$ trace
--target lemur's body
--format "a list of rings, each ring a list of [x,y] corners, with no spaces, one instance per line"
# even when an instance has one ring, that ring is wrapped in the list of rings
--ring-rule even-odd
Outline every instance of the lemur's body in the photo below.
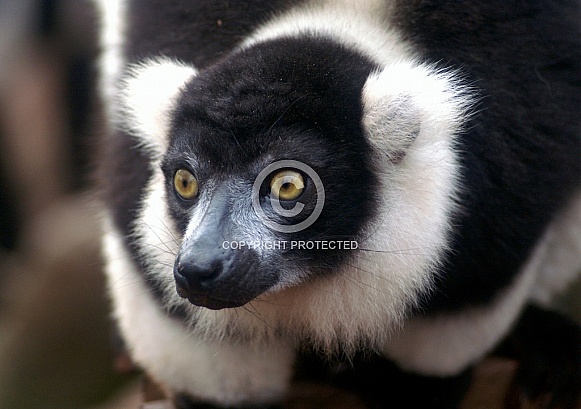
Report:
[[[98,0],[103,22],[102,89],[110,127],[101,163],[106,209],[104,247],[115,316],[134,360],[189,402],[208,402],[221,407],[258,407],[282,401],[288,384],[297,347],[314,349],[323,354],[377,352],[387,372],[398,369],[425,377],[460,380],[470,367],[499,344],[510,331],[529,300],[546,303],[581,270],[581,154],[579,2],[552,2],[324,1],[258,1]],[[252,206],[252,184],[263,169],[280,160],[301,161],[317,174],[324,187],[325,199],[321,214],[313,224],[297,232],[280,232],[264,223]],[[224,242],[281,242],[290,241],[347,241],[357,243],[359,250],[303,250],[260,247],[226,250]],[[321,196],[310,174],[286,169],[287,174],[305,181],[298,195],[307,212],[313,212]],[[575,399],[581,363],[576,361],[558,400]],[[286,227],[307,218],[281,219],[265,201],[269,191],[261,187],[259,201],[271,218]],[[578,360],[581,353],[574,344],[563,353]],[[367,383],[365,372],[352,385]],[[568,334],[579,338],[579,330],[573,326]],[[289,209],[298,198],[285,201]]]

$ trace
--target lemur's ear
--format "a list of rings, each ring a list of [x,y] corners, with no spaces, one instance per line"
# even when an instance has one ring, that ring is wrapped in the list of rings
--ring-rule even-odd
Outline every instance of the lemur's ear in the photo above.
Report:
[[[394,63],[377,72],[372,73],[367,80],[362,93],[363,109],[363,126],[369,140],[379,153],[386,156],[390,162],[396,164],[402,161],[418,137],[426,137],[435,141],[445,139],[449,141],[454,136],[465,121],[471,99],[467,90],[453,75],[440,72],[430,67],[408,63]]]
[[[185,84],[198,73],[195,68],[167,58],[157,58],[148,60],[129,66],[121,80],[115,112],[115,122],[117,126],[135,137],[141,146],[157,157],[161,156],[167,144],[170,121],[170,114]]]

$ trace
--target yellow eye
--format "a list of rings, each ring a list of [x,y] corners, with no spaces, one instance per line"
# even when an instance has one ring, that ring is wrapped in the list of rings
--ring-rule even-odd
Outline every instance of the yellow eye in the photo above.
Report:
[[[180,169],[175,173],[174,180],[174,187],[176,191],[182,198],[187,200],[192,199],[197,196],[198,190],[198,183],[196,179],[193,174],[188,171],[184,169]]]
[[[292,170],[283,170],[274,174],[270,182],[271,193],[276,199],[289,200],[295,200],[300,196],[304,188],[304,181],[302,176],[299,172]]]

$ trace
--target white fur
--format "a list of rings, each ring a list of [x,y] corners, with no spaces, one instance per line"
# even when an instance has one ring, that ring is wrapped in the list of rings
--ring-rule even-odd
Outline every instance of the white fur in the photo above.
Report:
[[[573,280],[581,275],[581,192],[579,192],[564,211],[558,215],[547,234],[547,251],[539,270],[537,281],[533,290],[532,299],[538,303],[546,306],[550,304],[554,296],[564,291]]]
[[[108,233],[104,237],[103,247],[107,262],[106,268],[109,290],[113,300],[114,314],[134,361],[147,370],[155,378],[178,392],[185,392],[202,399],[224,405],[251,403],[268,403],[280,401],[283,397],[290,379],[294,352],[285,342],[272,340],[268,345],[247,345],[241,342],[224,340],[207,342],[181,324],[165,315],[144,284],[123,243],[120,233],[105,216],[105,228]]]
[[[422,136],[430,138],[430,146],[435,150],[444,149],[448,151],[453,150],[455,137],[461,129],[473,101],[470,90],[451,73],[440,72],[431,67],[417,64],[412,61],[394,61],[380,71],[373,74],[367,79],[363,92],[363,123],[368,138],[381,154],[390,156],[391,152],[409,148],[417,133],[421,132]]]
[[[458,179],[460,171],[455,150],[456,138],[467,116],[470,100],[464,87],[459,86],[452,75],[436,72],[428,67],[418,66],[410,62],[396,62],[369,77],[363,91],[363,125],[369,139],[376,151],[377,167],[380,173],[382,199],[380,219],[372,224],[372,232],[363,247],[382,252],[366,256],[377,260],[377,267],[373,270],[390,277],[398,291],[396,297],[400,303],[398,312],[418,298],[421,292],[429,290],[435,269],[439,264],[443,251],[447,249],[452,217],[457,210],[456,198],[459,187]],[[406,155],[394,162],[393,153]]]
[[[512,285],[502,293],[492,305],[486,307],[470,309],[454,315],[442,315],[428,318],[422,317],[413,318],[405,324],[400,334],[388,342],[384,349],[385,354],[396,362],[401,368],[427,375],[438,376],[448,376],[455,375],[480,359],[494,347],[507,332],[518,316],[530,292],[535,276],[536,270],[541,261],[539,256],[530,261]]]
[[[181,88],[185,83],[196,75],[196,70],[192,67],[167,58],[157,58],[139,63],[128,68],[121,84],[120,89],[115,99],[116,105],[113,118],[118,127],[132,134],[147,149],[156,157],[161,156],[167,140],[170,123],[170,113],[175,104]]]
[[[104,101],[113,101],[117,91],[116,83],[122,71],[125,62],[122,51],[124,44],[124,34],[125,28],[124,24],[126,11],[126,0],[94,0],[102,29],[100,37],[100,45],[102,49],[100,60],[100,91],[103,97]],[[105,113],[109,120],[113,117],[110,104],[105,104]]]
[[[399,364],[402,368],[430,375],[441,376],[453,375],[480,359],[495,346],[509,330],[524,306],[531,298],[544,304],[549,304],[553,295],[564,289],[565,285],[581,272],[581,194],[557,218],[548,228],[516,279],[490,306],[470,309],[460,314],[452,315],[442,315],[429,318],[420,317],[412,319],[404,325],[402,332],[385,346],[384,352]]]
[[[146,261],[149,276],[156,277],[165,285],[165,292],[171,300],[172,295],[181,303],[186,303],[177,297],[173,275],[173,267],[181,242],[180,234],[174,229],[167,212],[165,183],[163,174],[158,166],[152,166],[152,175],[145,190],[133,233],[133,240],[139,242],[138,248],[142,259]]]
[[[410,49],[400,37],[397,31],[390,28],[388,22],[390,18],[392,7],[389,2],[378,0],[319,0],[290,10],[266,23],[240,45],[242,49],[264,41],[283,37],[319,36],[335,39],[341,44],[359,51],[380,65],[387,65],[394,60],[410,58],[411,53]]]

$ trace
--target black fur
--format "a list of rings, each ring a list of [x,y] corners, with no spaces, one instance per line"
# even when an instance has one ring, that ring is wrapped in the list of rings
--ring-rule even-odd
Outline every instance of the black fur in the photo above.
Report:
[[[252,32],[259,24],[268,20],[274,13],[278,13],[294,5],[301,3],[305,0],[227,0],[205,1],[171,0],[129,0],[127,43],[126,49],[129,61],[137,60],[154,55],[165,55],[193,64],[198,68],[204,68],[221,58]]]
[[[410,40],[419,47],[427,61],[459,69],[481,92],[477,115],[473,117],[460,141],[462,172],[462,217],[458,218],[453,248],[437,290],[424,306],[425,311],[455,310],[488,302],[511,281],[531,252],[533,246],[558,209],[566,205],[571,195],[581,184],[581,14],[579,1],[519,1],[495,2],[411,1],[399,1],[397,20]]]

